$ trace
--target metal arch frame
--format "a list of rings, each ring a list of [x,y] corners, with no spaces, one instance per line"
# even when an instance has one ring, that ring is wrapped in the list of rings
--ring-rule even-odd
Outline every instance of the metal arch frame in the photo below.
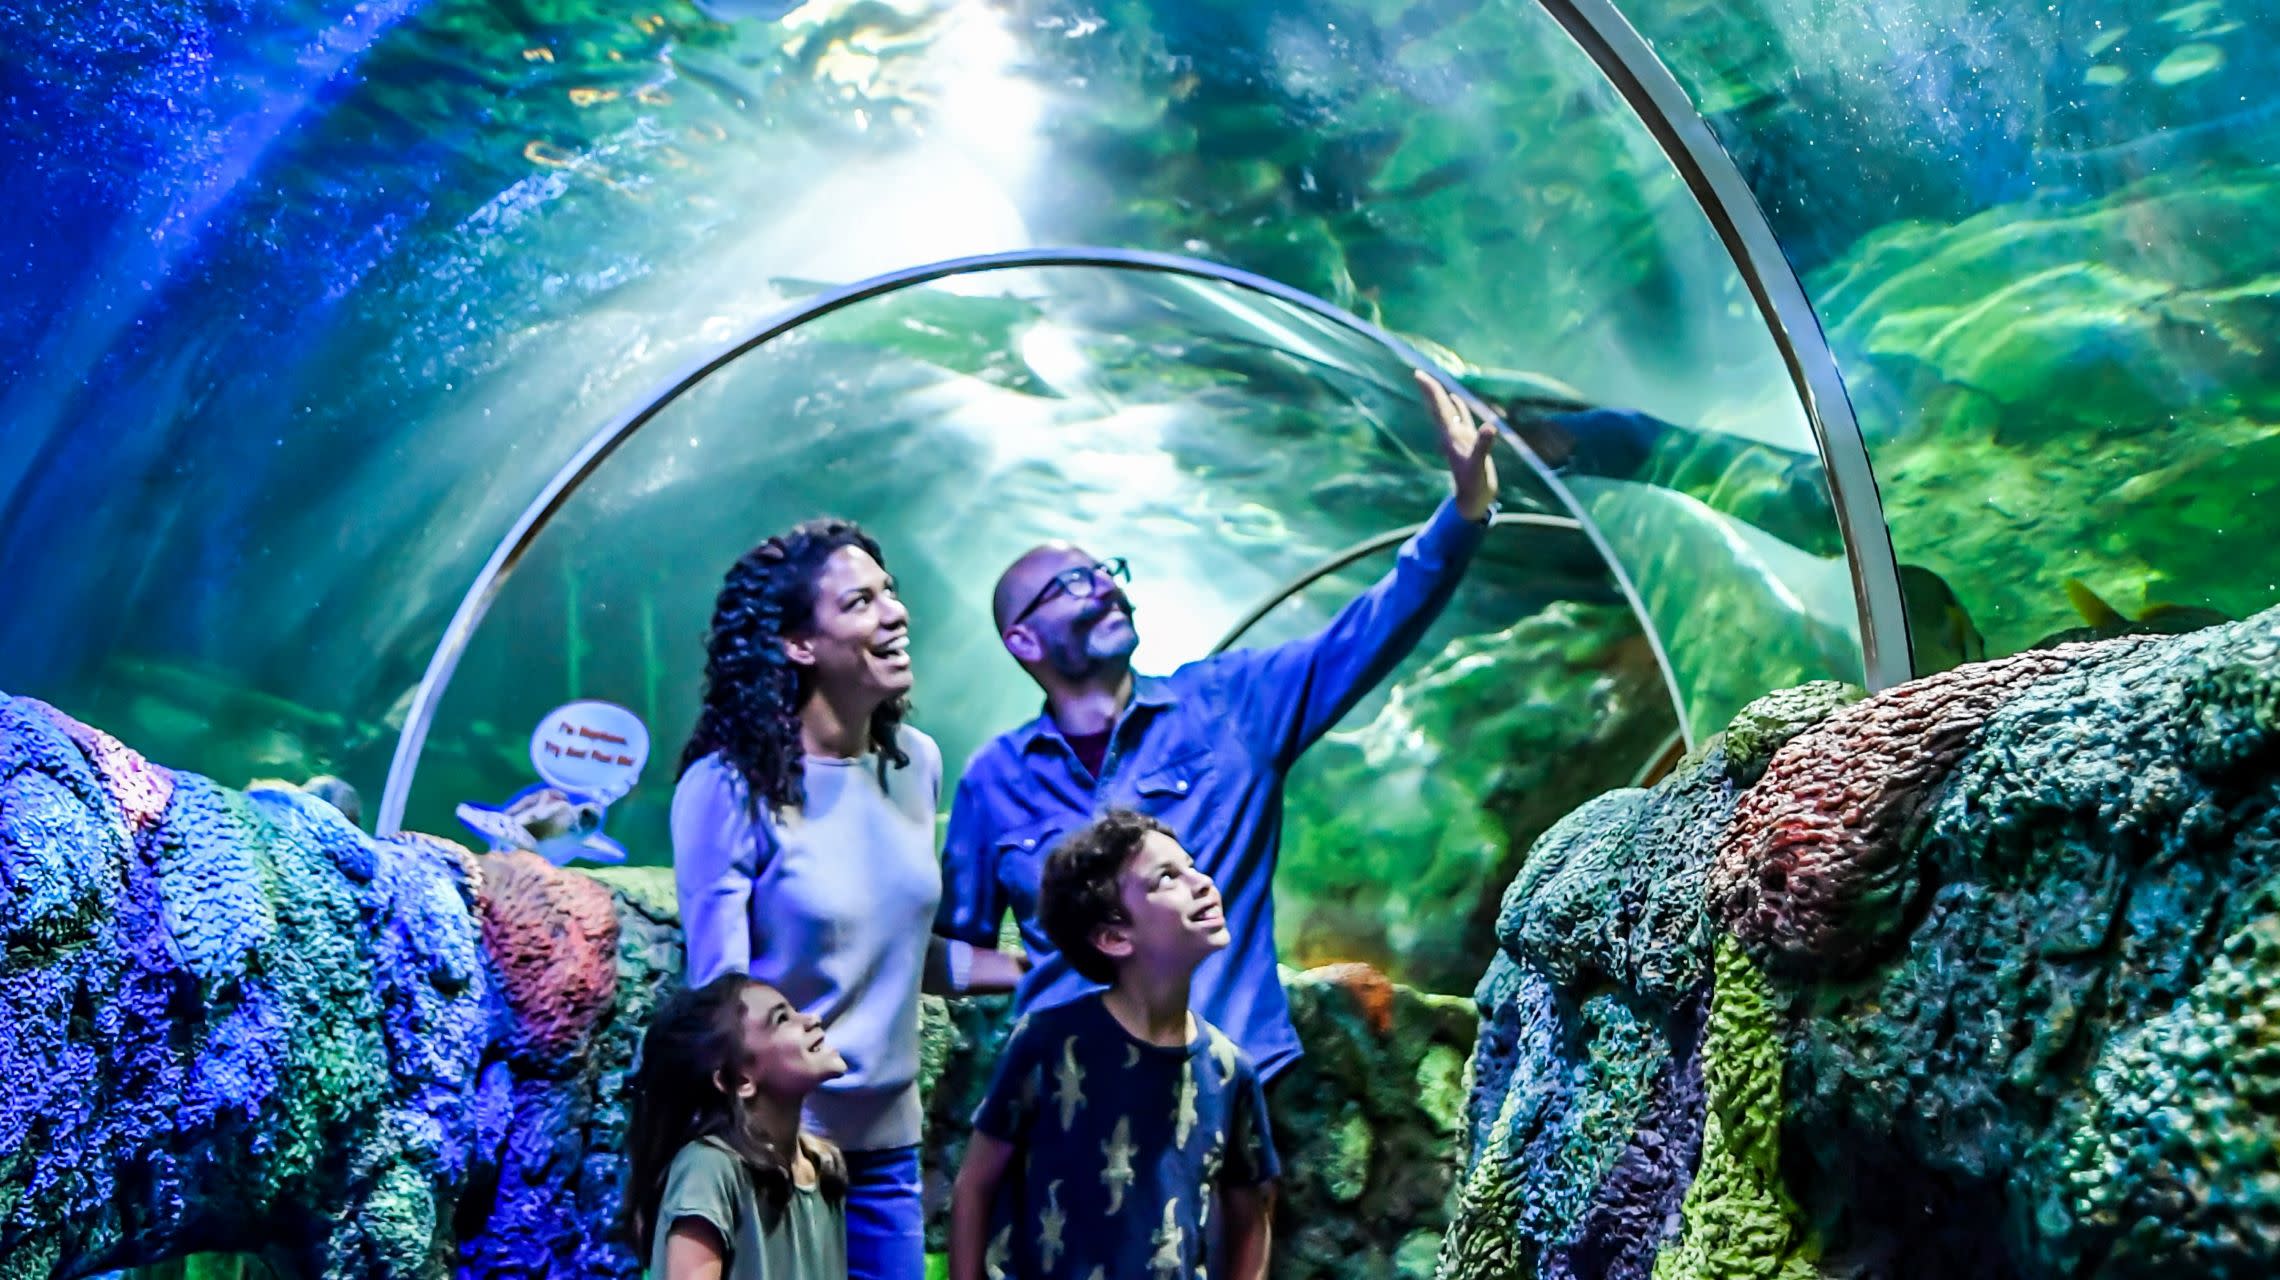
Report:
[[[1914,674],[1898,568],[1866,444],[1816,313],[1747,183],[1671,72],[1610,0],[1537,0],[1626,100],[1678,172],[1725,247],[1781,354],[1819,450],[1854,585],[1866,684],[1872,691],[1905,681]],[[757,346],[818,317],[865,299],[954,275],[1005,268],[1062,266],[1142,269],[1218,280],[1266,294],[1377,340],[1412,366],[1432,373],[1475,411],[1498,423],[1501,433],[1571,514],[1613,573],[1655,653],[1690,750],[1694,744],[1691,717],[1660,637],[1622,563],[1564,485],[1484,403],[1392,335],[1320,299],[1254,274],[1194,259],[1136,250],[1040,249],[954,259],[882,275],[818,295],[673,379],[643,406],[603,428],[558,471],[502,539],[457,608],[419,684],[393,758],[375,829],[391,835],[400,823],[413,773],[443,689],[507,575],[567,498],[625,439],[704,378]]]
[[[1027,249],[949,259],[902,269],[831,289],[795,305],[670,378],[637,407],[604,425],[559,468],[507,531],[461,599],[418,684],[399,735],[375,823],[375,833],[386,837],[399,831],[414,774],[441,697],[480,624],[511,572],[564,503],[626,440],[707,377],[752,350],[800,326],[862,301],[944,278],[1003,269],[1061,267],[1138,270],[1217,281],[1269,296],[1376,341],[1414,368],[1434,377],[1485,421],[1494,422],[1503,438],[1565,507],[1606,564],[1645,633],[1691,746],[1692,732],[1685,697],[1660,636],[1628,572],[1570,492],[1521,439],[1486,403],[1394,335],[1320,298],[1256,274],[1199,259],[1150,251],[1093,247]]]
[[[1626,100],[1677,170],[1725,246],[1776,344],[1808,418],[1823,465],[1855,592],[1866,686],[1874,692],[1912,678],[1914,669],[1895,552],[1862,431],[1815,310],[1760,207],[1735,164],[1670,70],[1610,0],[1537,0]]]
[[[1210,652],[1217,655],[1229,648],[1253,626],[1286,600],[1321,579],[1374,553],[1400,544],[1427,526],[1419,523],[1384,531],[1349,546],[1318,562],[1280,586],[1230,626]],[[1581,532],[1581,522],[1572,518],[1529,513],[1498,513],[1491,520],[1492,527],[1524,525]]]

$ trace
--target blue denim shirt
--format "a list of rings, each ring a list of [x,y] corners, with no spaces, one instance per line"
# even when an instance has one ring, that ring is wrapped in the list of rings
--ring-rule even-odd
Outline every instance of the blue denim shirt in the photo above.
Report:
[[[1190,994],[1193,1011],[1234,1038],[1269,1079],[1301,1055],[1279,978],[1271,885],[1279,853],[1284,776],[1303,751],[1332,727],[1411,650],[1446,603],[1487,526],[1464,518],[1449,500],[1402,548],[1393,569],[1313,636],[1266,649],[1232,651],[1187,664],[1168,677],[1136,677],[1133,697],[1113,729],[1101,776],[1094,779],[1047,715],[989,741],[969,760],[956,792],[945,844],[939,934],[978,945],[995,946],[1003,914],[1013,909],[1034,966],[1015,994],[1019,1010],[1056,1004],[1099,988],[1070,969],[1037,924],[1038,895],[1043,859],[1057,841],[1109,807],[1133,808],[1165,823],[1221,889],[1233,943],[1200,966]]]

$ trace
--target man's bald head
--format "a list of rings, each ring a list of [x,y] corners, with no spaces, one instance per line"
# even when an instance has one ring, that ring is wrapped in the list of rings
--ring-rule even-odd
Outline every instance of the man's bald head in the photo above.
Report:
[[[1138,641],[1131,603],[1117,584],[1123,572],[1120,564],[1113,573],[1085,550],[1061,541],[1032,547],[1003,572],[993,594],[993,618],[1007,651],[1048,691],[1126,680]]]
[[[998,580],[993,595],[993,621],[1001,637],[1013,624],[1014,615],[1029,605],[1055,576],[1071,568],[1088,567],[1095,562],[1088,553],[1066,542],[1049,542],[1031,548],[1005,569]]]

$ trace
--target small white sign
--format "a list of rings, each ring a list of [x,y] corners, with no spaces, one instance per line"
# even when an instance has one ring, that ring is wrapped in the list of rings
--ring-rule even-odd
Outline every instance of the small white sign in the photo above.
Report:
[[[539,777],[554,786],[609,805],[631,790],[647,760],[650,745],[649,734],[639,717],[623,706],[606,701],[590,700],[567,704],[552,711],[542,720],[531,740],[531,759]]]

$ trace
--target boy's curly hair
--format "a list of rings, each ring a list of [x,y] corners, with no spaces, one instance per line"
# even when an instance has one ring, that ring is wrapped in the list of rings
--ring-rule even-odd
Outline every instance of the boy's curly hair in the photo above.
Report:
[[[1121,900],[1120,877],[1124,868],[1140,851],[1149,833],[1173,834],[1162,822],[1131,810],[1111,810],[1064,839],[1048,856],[1041,878],[1039,915],[1042,927],[1054,946],[1080,975],[1095,983],[1113,983],[1116,973],[1114,962],[1097,948],[1092,938],[1101,927],[1130,922]]]

